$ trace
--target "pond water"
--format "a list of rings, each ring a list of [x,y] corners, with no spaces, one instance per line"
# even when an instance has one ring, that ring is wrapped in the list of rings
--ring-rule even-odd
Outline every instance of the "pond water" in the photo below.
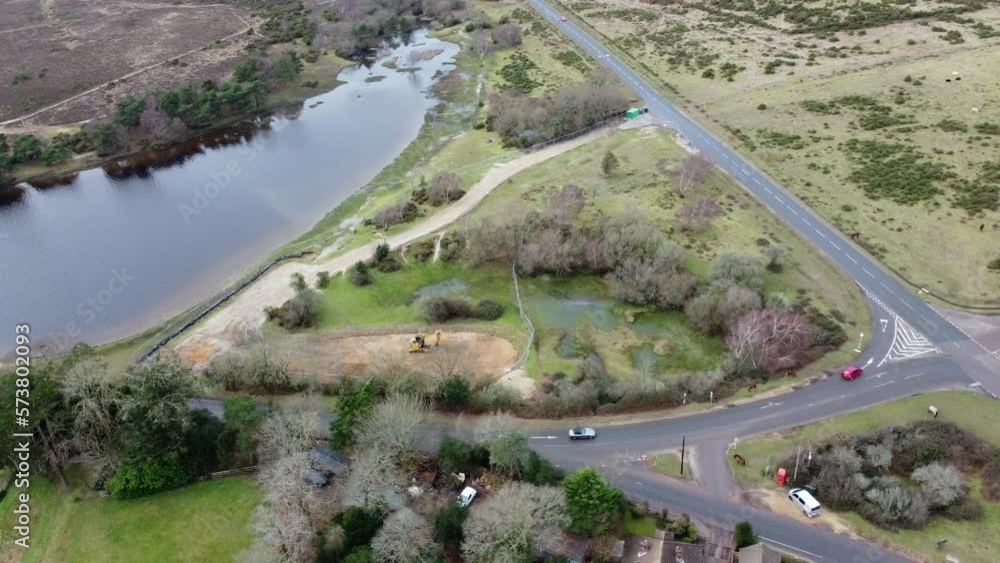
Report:
[[[571,333],[581,323],[588,322],[597,330],[604,332],[616,330],[622,324],[622,319],[614,313],[613,308],[615,304],[611,300],[589,299],[575,299],[559,297],[546,294],[533,296],[526,299],[526,306],[531,317],[543,329],[558,329]]]
[[[95,344],[122,338],[156,325],[218,291],[283,243],[310,228],[326,213],[374,177],[416,137],[428,110],[436,104],[428,89],[448,69],[459,46],[430,38],[421,30],[408,45],[395,48],[385,57],[406,60],[410,50],[442,49],[436,57],[418,62],[419,71],[401,72],[375,65],[371,70],[355,65],[337,76],[345,84],[283,112],[159,152],[126,159],[58,181],[25,185],[0,195],[0,326],[10,338],[0,338],[0,354],[12,350],[14,324],[29,323],[36,341],[34,352],[57,352],[80,340]],[[376,74],[386,78],[376,81],[365,81]]]
[[[460,293],[464,293],[471,287],[469,283],[463,280],[457,278],[453,278],[431,285],[425,286],[413,292],[417,298],[430,297],[438,297]]]

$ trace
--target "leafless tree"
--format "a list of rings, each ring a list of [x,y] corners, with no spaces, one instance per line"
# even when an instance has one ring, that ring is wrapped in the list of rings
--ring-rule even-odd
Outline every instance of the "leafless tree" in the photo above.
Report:
[[[479,31],[470,35],[469,40],[469,44],[473,52],[477,54],[482,62],[494,49],[494,45],[492,40],[485,32]]]
[[[677,185],[676,190],[681,196],[685,196],[695,191],[707,178],[713,166],[709,160],[699,153],[687,156],[676,174]]]
[[[724,210],[712,197],[706,197],[696,202],[687,204],[681,207],[677,214],[677,221],[679,226],[682,230],[693,231],[698,231],[708,227],[713,219],[725,214]]]
[[[785,312],[772,309],[760,309],[746,314],[738,319],[730,330],[725,342],[741,368],[770,372],[798,367],[806,358],[806,353],[816,342],[817,330],[805,316],[796,312]]]
[[[427,405],[422,399],[410,394],[392,393],[375,407],[372,413],[362,420],[357,431],[358,442],[370,448],[377,448],[393,456],[412,446],[419,427],[427,412]]]
[[[577,217],[584,206],[586,202],[586,197],[583,191],[576,185],[569,184],[557,191],[549,198],[546,213],[553,221],[556,225],[568,225]]]
[[[391,514],[384,522],[382,527],[371,542],[372,551],[377,561],[388,563],[419,563],[432,560],[430,556],[433,550],[432,535],[431,527],[425,519],[410,509],[404,507]]]
[[[509,48],[519,46],[522,42],[522,33],[521,28],[516,24],[509,23],[496,26],[492,32],[492,39],[500,48]]]
[[[356,505],[366,508],[384,509],[393,503],[393,499],[398,496],[398,491],[401,481],[391,453],[374,447],[367,447],[356,453],[352,461],[344,487],[344,503]]]
[[[543,534],[558,533],[558,528],[567,523],[565,497],[561,488],[543,487],[515,482],[502,489],[492,497],[474,506],[464,528],[464,540],[462,546],[462,554],[469,563],[491,563],[523,560],[530,557],[537,542]]]
[[[291,412],[285,408],[274,412],[262,422],[258,431],[258,450],[259,458],[265,463],[306,451],[312,446],[314,436],[318,433],[320,426],[320,420],[317,412],[309,411]]]
[[[461,186],[461,179],[457,174],[450,172],[442,172],[437,174],[431,179],[430,186],[428,193],[428,202],[432,205],[436,206],[460,199],[465,193]]]
[[[311,466],[306,452],[297,452],[274,460],[263,466],[257,476],[265,501],[255,509],[253,515],[253,527],[260,542],[271,549],[280,561],[297,562],[311,561],[315,556],[315,527],[329,515],[329,511],[319,490],[306,482],[305,477]]]

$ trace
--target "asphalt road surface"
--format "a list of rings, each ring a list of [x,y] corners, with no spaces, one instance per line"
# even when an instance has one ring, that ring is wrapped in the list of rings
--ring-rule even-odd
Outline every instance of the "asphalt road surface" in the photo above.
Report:
[[[642,98],[656,120],[677,131],[708,158],[738,181],[777,216],[817,248],[857,283],[877,306],[876,315],[882,314],[892,320],[898,317],[935,344],[939,351],[953,354],[968,375],[995,396],[1000,396],[1000,360],[984,347],[949,322],[929,304],[911,292],[870,258],[769,178],[697,123],[675,107],[652,86],[600,43],[571,21],[561,22],[559,12],[543,0],[528,0],[535,9],[597,60],[616,74]]]

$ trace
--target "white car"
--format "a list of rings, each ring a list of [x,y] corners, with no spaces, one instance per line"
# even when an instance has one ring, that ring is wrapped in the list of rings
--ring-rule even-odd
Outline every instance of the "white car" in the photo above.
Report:
[[[458,505],[464,508],[469,506],[473,501],[477,494],[476,488],[469,487],[465,487],[461,492],[459,496],[457,501]]]
[[[569,439],[572,440],[589,439],[595,439],[597,434],[595,429],[588,427],[575,427],[569,430]]]
[[[796,488],[789,491],[788,495],[792,502],[802,510],[804,514],[810,518],[821,515],[821,505],[809,492],[801,488]]]

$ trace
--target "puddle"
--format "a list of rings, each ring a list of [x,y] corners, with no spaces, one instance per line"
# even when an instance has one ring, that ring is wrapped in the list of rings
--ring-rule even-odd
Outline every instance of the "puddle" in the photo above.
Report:
[[[467,292],[470,287],[470,284],[461,279],[453,278],[435,284],[422,287],[414,292],[417,298],[426,297],[437,297]]]

